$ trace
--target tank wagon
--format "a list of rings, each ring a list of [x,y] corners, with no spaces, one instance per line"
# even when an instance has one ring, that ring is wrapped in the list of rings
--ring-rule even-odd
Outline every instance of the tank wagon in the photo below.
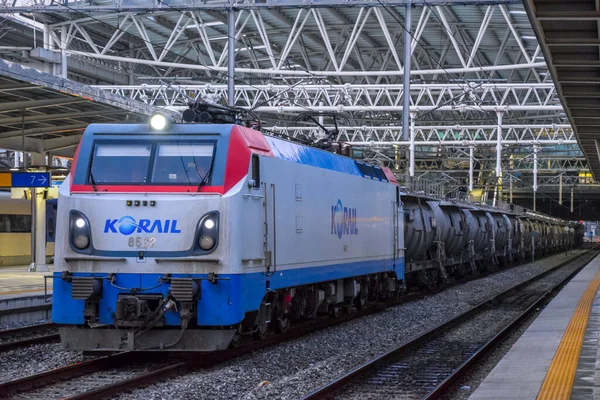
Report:
[[[523,210],[506,210],[454,201],[442,200],[421,195],[404,194],[401,205],[405,214],[404,233],[406,250],[405,257],[405,275],[414,279],[420,284],[434,284],[449,276],[460,277],[529,258],[532,252],[542,255],[566,250],[581,243],[581,232],[580,225]],[[572,227],[578,227],[577,231],[573,233],[566,231]]]
[[[223,349],[250,335],[259,340],[271,329],[284,332],[293,321],[326,313],[335,316],[340,310],[365,307],[369,302],[397,294],[412,282],[424,284],[485,267],[491,259],[496,265],[527,256],[531,232],[545,232],[537,236],[536,251],[557,251],[573,242],[573,235],[555,236],[565,222],[403,193],[390,170],[289,141],[263,135],[259,131],[237,125],[206,124],[119,124],[88,126],[77,149],[71,172],[59,190],[52,320],[59,325],[63,347],[76,350],[169,350],[210,351]]]

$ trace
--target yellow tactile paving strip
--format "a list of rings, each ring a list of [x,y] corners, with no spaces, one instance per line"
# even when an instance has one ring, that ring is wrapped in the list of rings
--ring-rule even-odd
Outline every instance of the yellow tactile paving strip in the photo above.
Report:
[[[588,319],[595,295],[600,285],[600,268],[595,274],[592,280],[579,301],[565,332],[547,373],[537,398],[537,400],[568,400],[571,392],[587,325]]]

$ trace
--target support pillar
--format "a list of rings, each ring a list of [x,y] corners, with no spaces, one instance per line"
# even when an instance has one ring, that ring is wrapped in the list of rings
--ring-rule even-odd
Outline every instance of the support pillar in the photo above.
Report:
[[[536,197],[538,186],[537,182],[538,168],[538,147],[539,146],[535,145],[533,146],[534,154],[533,176],[533,210],[536,211]]]
[[[405,11],[404,53],[403,66],[403,102],[402,125],[402,140],[406,142],[409,138],[410,110],[410,82],[411,60],[411,55],[412,39],[411,35],[412,25],[412,13],[411,0],[407,0]],[[408,167],[405,173],[408,172],[409,178],[414,176],[414,166],[411,174],[411,165],[415,165],[411,161],[411,151],[410,148],[405,153],[405,158],[408,162]]]
[[[412,9],[411,0],[407,0],[406,4],[405,23],[404,42],[403,87],[403,116],[402,125],[403,129],[402,133],[403,141],[408,141],[409,124],[410,112],[409,114],[410,106],[410,82],[411,60],[411,54],[412,38],[411,34],[412,28],[412,23],[411,19],[412,15]]]
[[[135,65],[133,64],[129,64],[129,69],[128,71],[129,75],[128,82],[129,80],[129,85],[134,85],[135,81],[135,77],[134,73]],[[129,42],[129,56],[130,58],[134,58],[134,49],[135,47],[133,42]]]
[[[44,24],[43,27],[43,44],[42,42],[43,49],[47,50],[51,48],[50,41],[50,29],[49,24]],[[53,65],[45,60],[44,65],[44,72],[51,73],[53,73]]]
[[[502,169],[501,164],[502,158],[502,119],[504,110],[496,110],[497,118],[497,132],[496,155],[496,167],[495,171],[496,179],[496,188],[494,198],[493,205],[496,206],[502,201]]]
[[[573,213],[574,211],[574,189],[575,188],[571,187],[571,197],[570,208],[570,212]]]
[[[563,185],[562,178],[562,174],[563,173],[559,174],[559,204],[562,205],[563,203]]]
[[[235,12],[233,6],[228,10],[228,27],[227,31],[228,37],[228,68],[227,72],[228,96],[228,106],[235,106],[235,37],[236,33],[235,20]]]
[[[410,177],[414,177],[415,171],[415,124],[416,112],[410,112],[410,140],[409,151],[410,155],[409,168],[409,173]]]
[[[470,144],[469,149],[469,187],[468,191],[469,195],[469,199],[471,200],[472,193],[474,185],[473,179],[475,178],[473,177],[474,171],[474,146]]]
[[[32,272],[40,271],[49,272],[46,262],[46,202],[44,198],[45,189],[41,188],[31,188],[31,214],[32,218],[31,233],[31,262],[29,270]],[[45,154],[33,153],[31,155],[33,165],[45,165]]]
[[[513,202],[513,177],[511,172],[509,179],[509,203],[512,204]]]
[[[66,49],[67,51],[67,26],[63,25],[61,28],[61,41],[60,45],[61,57],[61,77],[67,80],[68,76],[67,55]]]

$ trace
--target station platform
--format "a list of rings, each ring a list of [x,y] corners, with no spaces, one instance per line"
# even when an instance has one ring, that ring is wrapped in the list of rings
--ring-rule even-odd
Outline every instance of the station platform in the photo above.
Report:
[[[52,279],[47,279],[47,290],[45,295],[44,282],[44,276],[52,274],[53,266],[49,266],[50,271],[42,272],[29,272],[29,266],[7,267],[0,268],[0,329],[6,329],[41,322],[46,322],[50,320],[51,312],[51,307]]]
[[[3,267],[0,271],[0,300],[11,298],[26,297],[44,295],[44,275],[52,275],[53,265],[49,266],[50,271],[44,272],[29,272],[29,266]],[[50,295],[52,291],[52,279],[47,279],[47,291]]]
[[[600,296],[597,291],[600,284],[600,256],[597,256],[565,286],[540,314],[471,396],[468,400],[517,399],[558,400],[562,399],[581,400],[589,400],[600,399]]]

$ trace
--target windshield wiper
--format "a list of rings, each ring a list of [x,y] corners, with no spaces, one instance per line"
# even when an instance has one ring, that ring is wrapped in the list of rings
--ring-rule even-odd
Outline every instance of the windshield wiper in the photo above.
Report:
[[[89,178],[92,184],[92,185],[94,192],[97,192],[96,182],[93,176],[93,171],[92,173],[93,167],[93,163],[95,151],[95,149],[93,149],[90,159]]]
[[[214,163],[214,157],[213,155],[210,166],[207,172],[200,182],[197,187],[197,192],[200,192],[201,187],[203,187],[207,182],[210,175],[211,174]]]
[[[94,192],[97,192],[96,182],[93,176],[93,174],[91,170],[90,171],[89,177],[92,184],[92,185]]]

